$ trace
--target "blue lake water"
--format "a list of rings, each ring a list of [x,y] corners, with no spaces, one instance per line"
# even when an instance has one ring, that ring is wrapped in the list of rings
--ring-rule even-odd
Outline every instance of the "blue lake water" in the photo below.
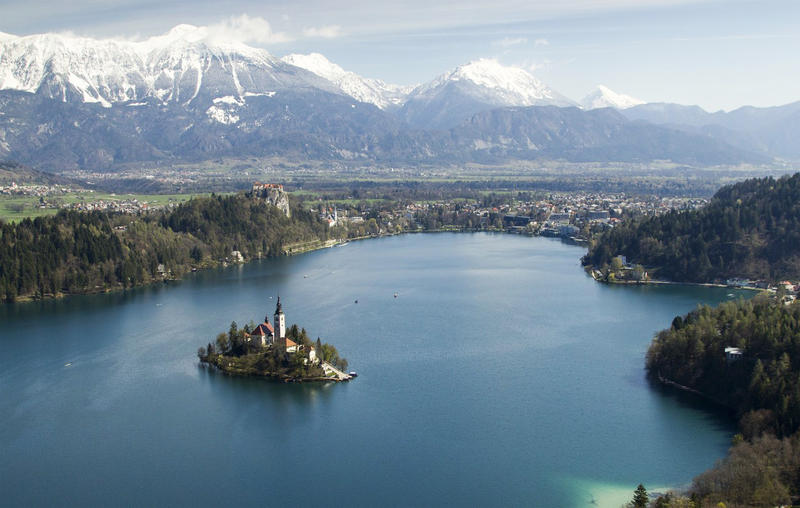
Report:
[[[643,356],[654,333],[701,302],[713,304],[734,297],[727,289],[691,287],[626,287],[595,284],[578,265],[584,249],[549,239],[495,234],[442,234],[380,238],[302,255],[199,273],[179,283],[127,292],[0,306],[0,504],[16,506],[57,505],[294,505],[407,506],[474,505],[588,506],[615,488],[632,492],[637,485],[683,485],[724,455],[734,430],[727,416],[651,386],[644,379]],[[278,293],[289,323],[297,323],[337,347],[360,377],[344,384],[275,384],[258,379],[228,378],[198,365],[195,352],[236,320],[240,325],[273,313]]]

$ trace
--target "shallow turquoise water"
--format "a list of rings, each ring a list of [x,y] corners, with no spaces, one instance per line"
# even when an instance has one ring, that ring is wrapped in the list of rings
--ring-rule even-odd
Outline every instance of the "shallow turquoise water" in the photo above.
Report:
[[[652,335],[700,302],[714,303],[731,298],[729,290],[691,287],[610,287],[593,282],[578,266],[583,250],[551,239],[485,234],[434,234],[377,239],[302,255],[201,273],[177,284],[128,292],[0,307],[0,492],[6,505],[324,505],[482,505],[585,506],[606,486],[683,485],[725,453],[733,430],[726,416],[650,386],[644,378],[643,357]],[[279,293],[288,319],[337,346],[360,376],[348,385],[287,385],[222,376],[197,365],[195,351],[236,320],[240,324],[272,314]]]

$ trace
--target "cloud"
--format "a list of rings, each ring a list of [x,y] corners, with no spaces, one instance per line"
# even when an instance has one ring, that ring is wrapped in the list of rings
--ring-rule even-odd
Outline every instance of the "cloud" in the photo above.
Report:
[[[510,48],[516,46],[527,44],[529,42],[528,38],[524,37],[505,37],[502,39],[496,40],[491,43],[494,46],[505,48]],[[538,38],[533,42],[533,46],[537,48],[542,47],[549,46],[549,41],[544,38]]]
[[[327,26],[305,28],[302,32],[304,37],[317,38],[336,38],[344,35],[339,25],[325,25]]]
[[[237,16],[233,16],[219,23],[213,24],[206,27],[209,38],[230,40],[234,40],[245,43],[251,43],[264,44],[288,42],[293,38],[282,32],[274,32],[271,27],[270,23],[265,19],[261,17],[251,17],[245,14]]]
[[[527,43],[528,39],[524,37],[511,38],[509,37],[503,37],[505,38],[492,42],[492,45],[501,47],[506,48],[518,45]]]
[[[541,61],[536,62],[528,60],[513,66],[526,70],[531,73],[535,73],[538,71],[549,68],[553,63],[550,59],[546,59]]]

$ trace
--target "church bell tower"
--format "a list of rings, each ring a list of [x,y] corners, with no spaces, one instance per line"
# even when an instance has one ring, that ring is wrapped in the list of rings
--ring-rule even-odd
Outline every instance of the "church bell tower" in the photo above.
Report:
[[[282,310],[282,306],[280,300],[280,296],[278,296],[276,309],[274,316],[274,330],[275,338],[276,342],[285,339],[286,335],[285,315]]]

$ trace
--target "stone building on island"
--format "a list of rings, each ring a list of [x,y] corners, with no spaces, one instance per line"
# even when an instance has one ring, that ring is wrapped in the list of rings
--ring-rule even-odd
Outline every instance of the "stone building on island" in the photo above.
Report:
[[[246,335],[247,341],[254,346],[267,348],[271,346],[280,348],[287,353],[307,352],[307,360],[314,364],[320,363],[314,346],[308,345],[309,346],[298,344],[286,336],[286,321],[279,295],[273,318],[274,325],[269,323],[269,315],[265,315],[264,322],[258,325],[251,333]]]

